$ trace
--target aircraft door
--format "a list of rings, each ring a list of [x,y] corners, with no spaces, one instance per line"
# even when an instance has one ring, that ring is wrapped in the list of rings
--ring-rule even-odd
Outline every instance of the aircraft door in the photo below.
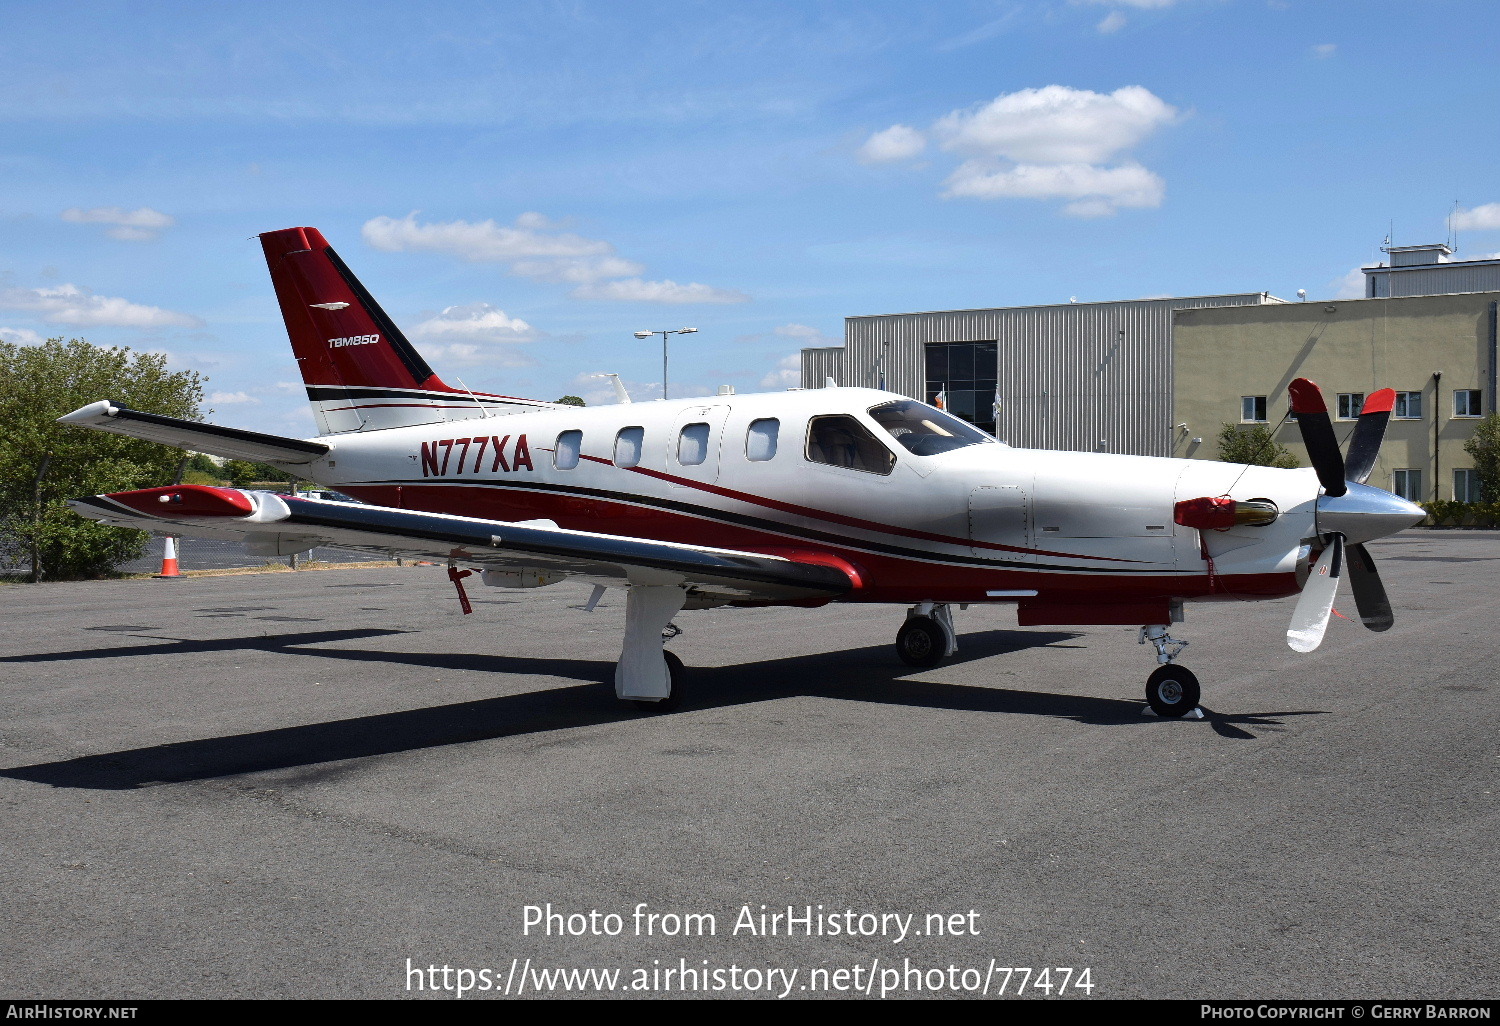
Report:
[[[718,477],[724,425],[729,411],[726,405],[690,407],[678,414],[667,442],[666,472],[673,477],[700,483],[714,483]],[[671,482],[673,488],[692,488],[693,484]]]
[[[968,504],[969,535],[975,556],[1029,562],[1034,561],[1035,555],[990,547],[996,545],[1024,548],[1030,548],[1030,509],[1026,490],[1018,486],[979,486],[970,490]]]

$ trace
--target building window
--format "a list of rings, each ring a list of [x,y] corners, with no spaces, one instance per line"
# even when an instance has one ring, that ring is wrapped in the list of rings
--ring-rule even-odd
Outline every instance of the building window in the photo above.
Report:
[[[580,458],[581,446],[581,430],[571,430],[560,433],[555,443],[553,460],[555,468],[559,470],[571,470],[577,466]]]
[[[1454,469],[1454,500],[1462,502],[1481,502],[1481,494],[1478,473],[1473,469]]]
[[[929,343],[925,346],[926,374],[925,398],[929,405],[937,406],[939,393],[944,393],[943,409],[992,434],[995,428],[995,403],[998,368],[998,345],[993,341],[975,342]]]
[[[1268,421],[1267,410],[1267,396],[1242,396],[1241,423],[1264,423]]]
[[[1454,416],[1462,418],[1482,416],[1481,405],[1482,391],[1478,389],[1460,389],[1454,391]]]
[[[1396,393],[1393,415],[1396,419],[1418,420],[1422,419],[1422,393],[1418,391],[1402,391]]]
[[[1412,502],[1420,501],[1423,497],[1421,481],[1423,472],[1419,469],[1395,469],[1393,473],[1393,493]]]
[[[617,435],[614,451],[614,462],[617,467],[628,468],[637,466],[641,461],[643,442],[643,428],[639,426],[632,426],[621,429]]]
[[[1337,397],[1338,420],[1351,420],[1358,418],[1365,399],[1365,393],[1339,393]]]
[[[776,454],[779,432],[779,420],[775,418],[753,420],[748,427],[746,442],[746,458],[751,461],[759,462],[772,460]]]
[[[895,456],[878,441],[872,433],[853,417],[842,415],[814,417],[810,423],[807,437],[806,458],[811,462],[889,476],[895,463]]]
[[[678,463],[683,466],[696,466],[704,463],[707,456],[710,432],[710,424],[699,422],[684,426],[680,431],[677,456]]]

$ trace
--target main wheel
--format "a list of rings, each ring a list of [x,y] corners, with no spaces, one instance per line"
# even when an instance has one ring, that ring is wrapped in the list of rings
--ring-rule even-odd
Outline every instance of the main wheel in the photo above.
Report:
[[[1149,677],[1146,687],[1146,698],[1150,708],[1160,716],[1166,718],[1182,717],[1197,707],[1200,697],[1200,685],[1194,674],[1179,665],[1167,664],[1158,667]]]
[[[663,713],[674,711],[681,702],[686,671],[681,659],[672,652],[664,649],[663,654],[669,672],[670,690],[667,697],[659,700],[632,700],[635,707],[642,712]]]
[[[897,654],[901,661],[910,666],[923,668],[937,665],[946,656],[947,642],[946,632],[935,619],[924,616],[914,616],[908,618],[898,633],[896,641]]]

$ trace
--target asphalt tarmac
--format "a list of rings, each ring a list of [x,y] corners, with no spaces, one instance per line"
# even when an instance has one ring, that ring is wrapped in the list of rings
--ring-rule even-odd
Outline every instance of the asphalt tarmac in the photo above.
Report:
[[[1373,545],[1399,620],[1384,636],[1336,618],[1321,649],[1299,657],[1282,640],[1293,602],[1189,606],[1184,663],[1204,682],[1205,721],[1166,721],[1140,715],[1150,655],[1128,628],[1016,628],[1008,606],[956,612],[962,651],[942,667],[913,673],[893,657],[898,606],[685,612],[672,647],[691,669],[682,711],[648,716],[616,704],[608,680],[624,620],[619,592],[588,614],[581,585],[514,593],[474,587],[475,614],[464,618],[440,569],[422,567],[0,587],[6,639],[0,670],[0,996],[12,998],[440,997],[468,980],[477,998],[566,990],[555,970],[621,970],[615,993],[900,997],[1018,989],[1022,970],[1048,968],[1047,988],[1070,997],[1309,998],[1498,998],[1500,532],[1411,532]],[[610,985],[594,975],[575,985],[588,994]],[[1023,997],[1047,997],[1033,972]],[[562,916],[545,936],[545,904]]]

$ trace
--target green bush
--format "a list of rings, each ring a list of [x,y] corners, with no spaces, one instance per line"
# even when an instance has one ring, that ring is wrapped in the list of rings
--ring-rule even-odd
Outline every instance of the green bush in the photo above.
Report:
[[[1276,442],[1269,428],[1264,425],[1237,425],[1225,423],[1218,435],[1219,459],[1225,462],[1290,469],[1298,467],[1300,463],[1290,450]]]
[[[1472,503],[1448,500],[1417,503],[1429,513],[1429,525],[1437,527],[1472,527],[1493,528],[1500,527],[1500,502],[1482,502]]]
[[[54,338],[33,347],[0,342],[0,490],[0,565],[25,568],[30,580],[97,576],[142,553],[147,534],[113,528],[79,517],[64,503],[66,499],[107,492],[171,484],[184,457],[181,451],[162,444],[58,424],[56,417],[103,398],[134,409],[187,419],[198,419],[203,380],[195,372],[167,372],[165,355],[94,346],[81,339]]]

